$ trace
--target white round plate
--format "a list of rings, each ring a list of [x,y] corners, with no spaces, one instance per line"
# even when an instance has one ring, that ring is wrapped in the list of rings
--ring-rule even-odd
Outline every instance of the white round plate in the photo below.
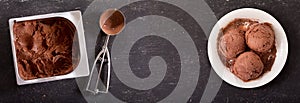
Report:
[[[208,42],[208,54],[210,62],[213,68],[218,75],[226,82],[234,86],[242,88],[253,88],[261,86],[266,84],[273,80],[280,72],[283,68],[285,64],[287,58],[288,52],[288,44],[285,32],[279,22],[272,16],[264,11],[252,8],[241,8],[243,9],[238,9],[231,12],[222,17],[215,25],[210,34],[210,36]],[[247,18],[256,20],[260,22],[267,22],[271,23],[275,33],[275,44],[277,51],[275,60],[273,65],[271,69],[271,71],[264,73],[260,78],[246,82],[243,81],[237,77],[232,73],[229,70],[221,61],[218,54],[217,49],[217,40],[218,34],[221,28],[226,26],[229,22],[233,21],[236,18]]]

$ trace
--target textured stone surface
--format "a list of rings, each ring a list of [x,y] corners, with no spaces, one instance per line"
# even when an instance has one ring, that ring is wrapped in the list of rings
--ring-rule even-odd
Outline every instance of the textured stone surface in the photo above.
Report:
[[[299,102],[300,92],[299,88],[300,84],[298,81],[300,70],[298,69],[300,65],[299,63],[300,55],[299,56],[300,48],[299,42],[300,40],[300,21],[297,19],[300,18],[300,6],[299,8],[300,1],[296,0],[253,0],[242,1],[232,0],[205,0],[215,13],[216,17],[220,18],[227,13],[233,10],[244,7],[252,7],[261,9],[273,15],[282,25],[287,35],[289,46],[289,54],[288,59],[284,68],[280,74],[273,81],[266,85],[255,89],[242,89],[234,87],[224,82],[223,83],[218,93],[213,102],[291,102]],[[1,49],[0,54],[0,62],[1,66],[0,71],[0,102],[86,102],[78,88],[75,80],[71,79],[45,83],[21,86],[17,86],[15,78],[15,73],[13,65],[13,60],[11,48],[8,24],[8,18],[17,17],[55,12],[75,10],[80,10],[83,12],[92,1],[93,0],[17,0],[0,0],[0,45]],[[201,96],[193,95],[193,98],[201,98]],[[199,102],[196,100],[191,100],[188,102]]]

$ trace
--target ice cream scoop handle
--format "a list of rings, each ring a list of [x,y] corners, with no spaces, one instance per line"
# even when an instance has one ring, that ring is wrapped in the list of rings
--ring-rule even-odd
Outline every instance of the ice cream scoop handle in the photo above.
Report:
[[[109,40],[109,36],[107,36],[105,43],[102,48],[102,49],[97,56],[93,64],[93,65],[89,79],[86,90],[93,93],[94,94],[103,93],[107,93],[108,91],[110,80],[110,56],[109,51],[107,47],[107,45]],[[107,73],[108,73],[106,78],[106,83],[104,83],[104,79],[101,83],[101,73],[103,70],[104,66],[105,58],[107,58],[107,66],[108,64]],[[100,65],[96,65],[99,63],[100,60]],[[99,69],[96,68],[100,67],[99,68]]]

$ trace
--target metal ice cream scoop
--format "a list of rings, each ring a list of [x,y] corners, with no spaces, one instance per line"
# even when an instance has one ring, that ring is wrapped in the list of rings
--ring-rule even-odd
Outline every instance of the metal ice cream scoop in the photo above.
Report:
[[[106,39],[101,51],[98,54],[93,64],[93,65],[89,79],[86,90],[93,93],[94,94],[103,93],[107,93],[108,91],[109,86],[110,82],[110,78],[111,64],[110,55],[109,51],[107,47],[109,41],[109,37],[112,35],[116,35],[118,34],[124,29],[125,25],[125,17],[123,13],[120,10],[116,9],[108,9],[101,14],[99,22],[100,28],[101,28],[103,32],[107,34]],[[101,73],[103,70],[105,62],[107,65],[107,73],[106,78],[105,76],[103,80],[101,83]]]

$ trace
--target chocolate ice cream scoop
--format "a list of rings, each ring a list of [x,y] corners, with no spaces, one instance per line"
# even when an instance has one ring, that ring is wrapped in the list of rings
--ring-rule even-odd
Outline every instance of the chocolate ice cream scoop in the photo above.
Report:
[[[220,39],[220,41],[218,47],[219,50],[222,55],[229,59],[231,58],[235,58],[236,56],[244,51],[245,51],[245,42],[244,35],[238,32],[240,31],[238,30],[233,29],[229,31],[223,35]]]
[[[262,73],[264,68],[264,65],[259,56],[253,52],[249,51],[251,52],[245,52],[239,55],[233,67],[233,72],[236,76],[244,81],[247,81],[258,78]]]
[[[108,44],[110,36],[119,34],[124,28],[125,26],[126,21],[125,20],[125,15],[119,10],[115,8],[113,9],[109,9],[103,12],[100,17],[99,24],[99,25],[103,32],[105,32],[107,35],[103,47],[102,45],[102,49],[98,54],[96,58],[92,67],[91,74],[89,78],[86,90],[94,94],[101,93],[108,93],[108,90],[110,82],[110,73],[111,69],[110,68],[111,66],[110,53],[108,49]],[[100,72],[103,72],[105,68],[104,64],[107,64],[107,74],[104,74],[104,77],[103,74]],[[105,85],[100,84],[99,86],[99,82],[101,82]],[[101,78],[102,76],[103,80]]]
[[[247,31],[245,35],[246,41],[246,43],[250,49],[251,49],[258,52],[265,52],[271,49],[273,46],[275,42],[275,35],[273,30],[271,26],[271,24],[267,23],[257,23],[259,24],[252,25],[248,31]]]

